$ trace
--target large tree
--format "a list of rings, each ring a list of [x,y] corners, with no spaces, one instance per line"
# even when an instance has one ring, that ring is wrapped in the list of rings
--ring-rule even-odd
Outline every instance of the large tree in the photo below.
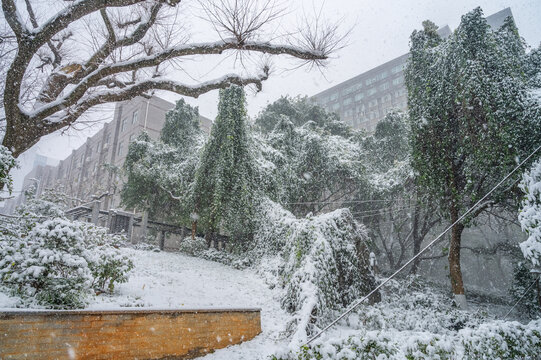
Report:
[[[480,214],[489,208],[517,202],[515,193],[509,190],[514,188],[519,175],[512,177],[507,185],[498,189],[489,199],[481,204],[466,218],[458,223],[460,216],[480,199],[517,165],[517,160],[524,159],[541,140],[539,106],[529,95],[524,69],[527,57],[524,44],[512,19],[508,18],[500,29],[491,29],[483,16],[482,9],[478,8],[463,16],[457,30],[446,39],[439,38],[434,23],[425,21],[423,30],[414,32],[411,37],[411,54],[406,71],[406,83],[408,90],[408,103],[411,127],[412,165],[418,173],[419,184],[437,199],[443,215],[452,223],[458,222],[452,227],[448,255],[452,290],[459,302],[465,305],[465,295],[460,263],[462,232]]]
[[[51,1],[44,5],[32,0],[2,0],[3,22],[0,32],[0,82],[3,108],[2,125],[4,131],[2,143],[16,157],[36,143],[41,137],[71,125],[90,109],[100,104],[126,100],[153,90],[164,90],[187,96],[196,97],[211,90],[228,87],[232,84],[243,85],[253,84],[259,89],[269,75],[269,68],[263,60],[256,69],[247,69],[244,65],[259,61],[245,61],[247,57],[255,54],[270,55],[288,55],[305,62],[321,64],[340,43],[335,26],[322,27],[319,18],[315,26],[303,26],[296,36],[286,35],[279,38],[273,30],[272,39],[282,39],[275,43],[267,35],[267,29],[285,14],[272,0],[215,0],[197,1],[192,5],[176,0],[109,0]],[[169,76],[171,68],[187,71],[181,60],[217,56],[227,57],[232,51],[238,51],[243,69],[235,68],[239,72],[214,79],[189,83],[182,83]],[[216,40],[193,39],[187,23],[202,17],[215,32]]]

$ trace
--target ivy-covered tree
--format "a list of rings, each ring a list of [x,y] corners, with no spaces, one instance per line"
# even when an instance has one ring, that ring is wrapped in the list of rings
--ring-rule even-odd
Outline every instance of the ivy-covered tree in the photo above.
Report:
[[[414,31],[411,37],[411,56],[405,73],[411,129],[412,165],[419,175],[418,182],[438,201],[442,214],[452,223],[457,222],[461,214],[472,206],[516,166],[517,159],[524,159],[541,140],[539,105],[529,96],[527,80],[524,70],[525,47],[512,20],[508,18],[500,29],[491,29],[479,7],[462,17],[458,29],[445,40],[438,36],[434,23],[424,22],[422,31]],[[452,227],[449,251],[449,265],[452,290],[458,302],[465,306],[465,295],[460,263],[460,254],[462,231],[481,213],[491,207],[517,203],[516,192],[509,191],[509,185],[518,179],[514,175],[508,185],[498,189],[489,199],[481,204],[466,218]]]
[[[205,137],[199,126],[199,118],[198,109],[190,106],[182,99],[176,103],[176,107],[167,113],[159,141],[152,141],[147,133],[142,133],[135,141],[130,144],[124,167],[127,179],[121,192],[122,203],[125,207],[149,211],[149,215],[154,218],[167,219],[185,225],[190,224],[190,214],[193,208],[192,195],[195,173],[199,159],[199,153],[204,143]]]
[[[218,110],[218,114],[211,130],[210,138],[204,147],[196,174],[194,188],[195,213],[199,219],[199,224],[203,226],[206,232],[206,238],[209,245],[217,234],[227,235],[232,243],[244,247],[251,238],[253,233],[254,204],[257,197],[257,186],[255,182],[254,159],[250,149],[244,88],[237,86],[232,86],[226,89],[220,90]]]

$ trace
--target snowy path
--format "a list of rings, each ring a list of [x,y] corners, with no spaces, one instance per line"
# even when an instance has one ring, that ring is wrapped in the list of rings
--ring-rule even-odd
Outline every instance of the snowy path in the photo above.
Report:
[[[129,282],[118,286],[113,296],[99,297],[88,307],[92,309],[115,308],[122,306],[137,306],[167,308],[242,307],[261,308],[263,333],[250,342],[220,350],[203,358],[206,359],[263,359],[277,347],[276,341],[289,317],[280,307],[277,292],[268,288],[261,278],[249,271],[239,270],[216,263],[175,253],[157,253],[146,251],[126,250],[133,253],[135,267],[130,276]]]

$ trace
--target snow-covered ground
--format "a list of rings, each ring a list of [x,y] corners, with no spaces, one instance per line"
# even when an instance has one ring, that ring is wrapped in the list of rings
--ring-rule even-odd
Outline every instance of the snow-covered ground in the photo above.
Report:
[[[251,270],[239,270],[217,263],[176,253],[157,252],[125,249],[125,253],[132,254],[135,267],[131,273],[128,282],[117,286],[113,295],[104,295],[96,296],[89,305],[87,309],[111,309],[138,306],[161,308],[239,308],[243,307],[254,308],[261,308],[262,333],[252,341],[220,350],[203,358],[206,359],[253,359],[264,358],[283,344],[280,340],[280,335],[288,319],[287,313],[281,309],[277,291],[272,290]],[[0,292],[0,308],[13,307],[17,300]]]

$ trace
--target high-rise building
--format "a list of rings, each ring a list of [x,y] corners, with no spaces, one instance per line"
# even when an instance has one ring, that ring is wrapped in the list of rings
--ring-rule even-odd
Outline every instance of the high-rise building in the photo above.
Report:
[[[106,209],[116,208],[120,206],[120,191],[123,179],[117,170],[123,166],[128,150],[129,143],[136,139],[139,134],[145,130],[153,140],[158,138],[165,121],[165,114],[174,107],[174,104],[154,96],[148,99],[141,97],[137,97],[129,101],[116,103],[113,120],[107,123],[94,135],[88,138],[84,144],[75,150],[66,158],[60,161],[57,166],[46,165],[43,161],[37,161],[33,169],[24,178],[23,191],[32,185],[36,186],[37,195],[41,194],[45,188],[53,188],[66,194],[71,200],[71,205],[78,205],[82,203],[91,201],[93,196],[102,197],[101,208]],[[200,115],[200,127],[209,134],[213,121]]]
[[[356,129],[363,129],[373,133],[377,124],[390,110],[394,109],[403,111],[407,109],[407,90],[404,83],[404,71],[410,54],[406,54],[392,60],[312,96],[312,100],[327,110],[338,114],[340,119]],[[488,24],[493,28],[498,29],[507,17],[513,17],[510,8],[506,8],[486,18]],[[439,35],[445,38],[451,34],[450,28],[446,25],[438,30]]]

